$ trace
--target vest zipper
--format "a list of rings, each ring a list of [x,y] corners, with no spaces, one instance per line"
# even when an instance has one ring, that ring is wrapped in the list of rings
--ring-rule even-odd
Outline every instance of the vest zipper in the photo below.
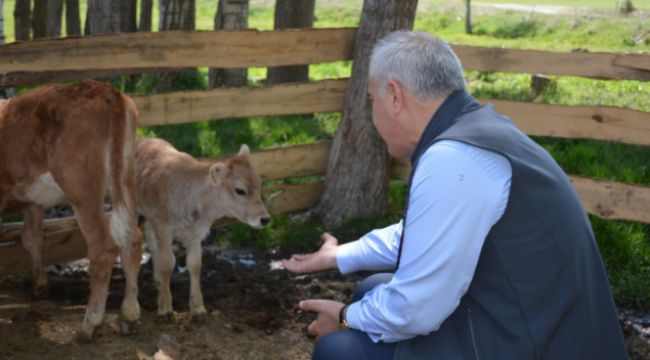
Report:
[[[475,354],[477,360],[480,360],[479,354],[476,342],[473,325],[471,317],[471,309],[467,306],[467,310],[469,326],[472,342],[473,347]]]

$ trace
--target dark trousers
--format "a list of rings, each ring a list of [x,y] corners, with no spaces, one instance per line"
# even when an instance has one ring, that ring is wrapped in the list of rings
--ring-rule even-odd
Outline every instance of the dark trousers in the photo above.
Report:
[[[396,347],[396,343],[373,343],[366,333],[356,330],[351,329],[349,330],[342,330],[331,333],[323,337],[316,343],[312,357],[313,360],[392,360]],[[353,295],[353,301],[359,301],[365,294],[376,286],[390,281],[393,275],[392,273],[379,273],[368,277],[358,284]]]

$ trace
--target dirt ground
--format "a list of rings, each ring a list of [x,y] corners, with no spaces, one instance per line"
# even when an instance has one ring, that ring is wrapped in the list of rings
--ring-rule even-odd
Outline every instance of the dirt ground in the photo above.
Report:
[[[344,278],[334,271],[302,276],[289,275],[285,270],[270,270],[271,255],[244,251],[221,252],[207,246],[204,252],[202,285],[206,307],[210,315],[206,323],[192,323],[188,307],[189,287],[188,273],[184,271],[182,250],[177,258],[178,268],[172,280],[172,288],[176,320],[170,324],[156,317],[156,292],[153,282],[150,260],[142,266],[139,280],[142,317],[135,333],[127,336],[121,334],[118,316],[124,287],[124,279],[119,268],[114,270],[104,323],[98,330],[92,343],[79,342],[76,338],[76,331],[83,318],[85,303],[88,297],[88,280],[83,263],[51,269],[48,300],[31,301],[28,275],[10,276],[0,279],[0,360],[21,359],[151,359],[162,349],[174,359],[285,359],[290,360],[309,359],[314,341],[306,336],[306,326],[315,317],[299,310],[296,303],[304,298],[315,297],[349,301],[356,281],[361,277]],[[289,254],[275,254],[276,260]]]
[[[150,261],[143,265],[140,276],[140,301],[142,308],[142,317],[135,334],[121,335],[118,316],[124,282],[119,269],[114,271],[107,307],[107,317],[91,343],[82,343],[75,339],[76,330],[83,319],[84,305],[88,296],[88,282],[83,266],[75,265],[57,268],[50,272],[50,289],[48,300],[32,301],[29,295],[29,283],[25,276],[10,276],[0,280],[0,359],[46,359],[51,360],[74,359],[157,359],[222,359],[226,360],[247,359],[292,360],[309,359],[314,342],[306,336],[306,326],[315,316],[299,311],[297,304],[300,299],[314,297],[349,301],[355,284],[364,274],[344,278],[334,271],[302,276],[289,275],[283,270],[271,270],[272,260],[288,256],[288,249],[281,254],[257,253],[245,250],[222,252],[209,244],[204,252],[203,287],[206,307],[211,314],[205,324],[192,323],[188,309],[189,281],[183,266],[182,256],[178,256],[179,269],[172,280],[172,288],[176,318],[170,325],[156,318],[156,292],[153,284]],[[642,318],[637,313],[621,319],[633,359],[650,359],[650,340],[647,336],[650,322],[628,320]]]

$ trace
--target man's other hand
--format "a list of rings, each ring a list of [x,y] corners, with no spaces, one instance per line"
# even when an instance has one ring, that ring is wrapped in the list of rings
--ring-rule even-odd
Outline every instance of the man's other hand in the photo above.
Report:
[[[344,305],[343,303],[331,300],[313,300],[304,300],[299,303],[300,308],[306,311],[315,312],[318,314],[316,319],[309,325],[307,331],[310,336],[314,336],[317,340],[326,335],[332,332],[339,330],[339,313]]]

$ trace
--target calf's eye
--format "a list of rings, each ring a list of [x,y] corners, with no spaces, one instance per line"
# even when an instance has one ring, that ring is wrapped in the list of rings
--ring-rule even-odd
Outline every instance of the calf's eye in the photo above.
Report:
[[[239,196],[244,196],[246,195],[246,191],[243,189],[239,188],[235,188],[236,194],[241,195]]]

